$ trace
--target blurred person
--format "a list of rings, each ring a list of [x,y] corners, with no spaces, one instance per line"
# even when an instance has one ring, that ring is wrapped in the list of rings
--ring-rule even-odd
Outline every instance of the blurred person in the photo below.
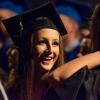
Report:
[[[0,34],[2,34],[2,40],[3,46],[0,52],[0,60],[1,58],[0,63],[3,65],[1,66],[4,71],[8,74],[10,70],[9,71],[8,60],[7,50],[11,47],[9,46],[13,45],[13,42],[10,37],[7,31],[2,23],[2,20],[12,17],[18,14],[16,13],[17,11],[15,13],[15,11],[17,8],[17,6],[11,2],[6,1],[8,2],[4,1],[0,1]]]
[[[2,81],[5,88],[6,89],[12,86],[15,79],[17,75],[16,72],[16,68],[17,64],[16,67],[14,63],[17,61],[13,61],[16,59],[13,59],[17,53],[17,52],[12,53],[15,49],[16,51],[16,47],[15,47],[13,42],[7,31],[4,26],[2,22],[2,20],[7,19],[11,17],[16,16],[17,14],[22,12],[23,11],[21,7],[19,6],[18,6],[12,2],[10,1],[0,1],[0,35],[1,35],[0,39],[2,44],[1,43],[0,54],[0,67],[1,73],[0,71],[1,75],[1,81]]]
[[[2,34],[2,41],[3,45],[2,52],[4,53],[0,53],[3,55],[1,56],[0,55],[0,59],[8,59],[8,57],[7,52],[9,48],[12,48],[13,44],[14,46],[13,42],[10,37],[7,31],[2,23],[2,20],[7,19],[11,17],[15,16],[20,13],[24,11],[23,10],[21,6],[20,5],[16,5],[14,2],[7,0],[8,1],[3,0],[5,1],[0,1],[0,34]],[[2,68],[4,68],[4,70],[8,73],[9,73],[9,69],[8,66],[4,65],[7,64],[3,62],[6,60],[1,60],[2,66],[3,64]],[[6,56],[2,56],[4,55],[6,55]],[[7,65],[9,65],[8,62]]]
[[[7,89],[11,87],[12,87],[13,83],[15,80],[17,76],[16,70],[17,68],[17,64],[15,63],[19,61],[16,61],[17,59],[17,54],[18,56],[17,49],[13,46],[14,47],[10,46],[9,48],[5,48],[4,45],[4,37],[2,33],[0,33],[0,80],[3,84],[5,89]]]
[[[80,33],[82,37],[89,37],[91,33],[90,29],[89,24],[85,23],[78,29],[80,29]]]
[[[66,5],[61,5],[57,6],[57,11],[58,11],[60,15],[64,25],[65,25],[66,29],[68,32],[68,34],[63,36],[64,47],[65,55],[65,61],[69,61],[73,59],[78,57],[78,53],[80,52],[80,43],[79,36],[80,38],[79,33],[79,28],[82,23],[82,19],[78,11],[76,10],[72,7],[68,5],[64,6]]]
[[[79,28],[80,40],[81,44],[81,48],[80,53],[83,55],[87,54],[88,53],[89,53],[91,42],[91,36],[92,36],[90,28],[88,24],[84,23],[84,25],[83,25]]]
[[[65,54],[65,60],[68,61],[69,61],[78,57],[78,53],[80,52],[80,46],[79,33],[78,34],[79,30],[79,26],[77,22],[71,18],[66,15],[62,14],[60,14],[60,16],[66,29],[68,33],[67,35],[66,33],[63,37],[62,35],[64,48]]]
[[[94,4],[89,2],[85,2],[77,0],[56,0],[57,7],[57,11],[61,14],[65,15],[71,18],[75,21],[76,21],[77,25],[78,23],[78,27],[79,27],[83,26],[84,22],[88,20],[85,20],[91,16],[91,15]],[[71,57],[71,59],[82,56],[82,53],[81,52],[83,49],[83,47],[81,51],[81,49],[81,47],[78,47],[78,49],[72,51],[75,51],[75,55],[74,53],[69,53],[69,54]],[[85,43],[80,44],[80,40],[79,42],[79,46],[84,44]],[[79,33],[79,37],[80,39],[80,35]],[[73,46],[72,44],[71,48]],[[67,22],[66,25],[67,27]],[[79,29],[78,30],[79,32]],[[76,42],[75,43],[76,45]]]
[[[4,48],[4,37],[2,33],[0,31],[0,68],[1,68],[7,72],[8,73],[9,72],[8,67],[8,61],[6,51],[8,49]]]

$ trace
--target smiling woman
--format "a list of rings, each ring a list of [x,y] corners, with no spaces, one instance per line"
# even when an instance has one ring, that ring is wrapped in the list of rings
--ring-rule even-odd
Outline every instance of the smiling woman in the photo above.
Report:
[[[7,20],[3,21],[5,26],[10,34],[15,43],[15,45],[19,47],[19,51],[20,53],[19,58],[20,56],[20,61],[18,69],[19,76],[20,80],[18,79],[17,85],[19,88],[20,89],[13,88],[12,91],[15,90],[16,92],[8,92],[11,93],[11,95],[8,97],[12,100],[14,99],[15,100],[15,96],[16,96],[16,100],[34,100],[41,100],[41,97],[46,89],[50,86],[49,81],[45,82],[42,80],[44,76],[47,77],[48,77],[49,73],[57,67],[63,64],[64,63],[63,56],[62,40],[60,34],[62,34],[66,33],[66,31],[59,16],[58,15],[54,7],[53,3],[48,3],[46,4],[45,4],[39,8],[36,9],[25,13],[21,15],[16,16]],[[13,21],[13,25],[9,22]],[[53,15],[53,16],[50,15],[54,14]],[[19,93],[20,90],[20,95]],[[12,93],[14,94],[13,96]]]

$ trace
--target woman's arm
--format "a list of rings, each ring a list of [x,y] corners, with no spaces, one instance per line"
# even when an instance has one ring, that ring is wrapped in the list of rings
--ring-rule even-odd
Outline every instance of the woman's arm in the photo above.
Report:
[[[89,69],[95,68],[97,65],[100,65],[100,52],[99,51],[89,54],[86,55],[75,59],[67,63],[62,65],[55,70],[54,70],[52,74],[53,74],[54,79],[57,79],[55,80],[60,81],[60,79],[65,79],[69,77],[75,73],[76,72],[83,67],[87,65]]]

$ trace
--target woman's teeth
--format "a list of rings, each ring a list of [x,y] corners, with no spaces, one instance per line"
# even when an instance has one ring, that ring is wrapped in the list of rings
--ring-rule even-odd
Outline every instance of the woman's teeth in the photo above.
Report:
[[[51,60],[52,58],[51,57],[47,57],[47,58],[44,59],[46,60]]]

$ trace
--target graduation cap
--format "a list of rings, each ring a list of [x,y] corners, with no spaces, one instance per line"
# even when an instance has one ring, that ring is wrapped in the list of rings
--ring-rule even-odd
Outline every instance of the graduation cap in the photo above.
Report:
[[[46,27],[49,28],[57,29],[61,35],[66,34],[67,32],[57,12],[53,3],[54,2],[50,2],[46,3],[37,8],[35,8],[22,14],[16,16],[2,21],[5,26],[12,39],[17,47],[19,47],[20,55],[19,70],[19,74],[23,75],[23,67],[21,67],[25,65],[25,63],[30,56],[28,49],[29,51],[29,45],[26,43],[30,41],[30,37],[33,32],[32,31],[37,29],[40,28]]]
[[[33,26],[31,25],[35,26],[34,25],[36,26],[34,23],[33,19],[35,19],[39,17],[46,17],[50,19],[54,24],[60,33],[62,35],[66,33],[67,33],[67,32],[57,12],[53,3],[54,2],[49,2],[47,3],[46,3],[37,8],[35,8],[24,13],[8,19],[4,20],[3,19],[3,24],[4,24],[8,32],[12,38],[16,46],[17,44],[17,47],[20,43],[20,41],[23,37],[21,36],[23,36],[23,32],[20,31],[22,31],[26,29],[26,28],[29,29],[30,27],[28,24],[28,22],[32,22],[33,20],[33,24],[30,25]]]

